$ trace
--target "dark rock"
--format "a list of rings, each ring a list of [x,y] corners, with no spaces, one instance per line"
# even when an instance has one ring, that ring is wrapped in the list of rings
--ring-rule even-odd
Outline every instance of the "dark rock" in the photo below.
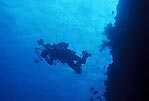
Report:
[[[90,101],[94,101],[94,99],[92,98],[90,98]]]
[[[95,98],[100,99],[102,98],[99,96]]]
[[[98,92],[99,91],[94,91],[93,93],[95,96]]]
[[[35,59],[34,62],[35,63],[39,63],[39,60]]]
[[[93,91],[95,89],[92,87],[91,86],[90,91]]]
[[[148,32],[147,32],[149,27],[148,18],[148,14],[149,15],[147,11],[149,2],[148,0],[119,0],[119,3],[117,7],[118,13],[117,12],[115,27],[111,28],[109,32],[109,39],[112,43],[112,48],[111,52],[113,56],[113,62],[108,69],[108,79],[106,83],[105,81],[106,87],[106,93],[103,95],[106,97],[107,101],[149,101],[148,98],[147,90],[146,89],[148,88],[147,79],[149,73],[148,72],[148,64],[147,59],[148,61],[148,57],[147,55],[149,51],[148,44]],[[146,100],[142,99],[146,97]]]

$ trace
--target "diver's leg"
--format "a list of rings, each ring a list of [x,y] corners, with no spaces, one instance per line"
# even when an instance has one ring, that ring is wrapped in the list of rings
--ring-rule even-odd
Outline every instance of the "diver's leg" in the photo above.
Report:
[[[68,59],[67,63],[73,70],[75,67],[75,65],[73,61],[69,60]]]
[[[76,69],[75,67],[76,71],[76,73],[79,74],[83,73],[82,72],[81,61],[78,61],[75,65]]]
[[[78,63],[74,64],[74,61],[70,60],[68,61],[67,60],[68,65],[78,74],[81,74],[82,71],[81,64],[76,64]]]
[[[84,64],[86,63],[86,58],[90,57],[91,55],[91,53],[87,53],[86,51],[82,51],[82,54],[83,56],[81,60],[81,63]]]
[[[81,58],[79,56],[75,55],[71,56],[73,60],[77,61],[81,61]]]
[[[83,56],[81,62],[83,64],[87,63],[86,62],[86,57]]]

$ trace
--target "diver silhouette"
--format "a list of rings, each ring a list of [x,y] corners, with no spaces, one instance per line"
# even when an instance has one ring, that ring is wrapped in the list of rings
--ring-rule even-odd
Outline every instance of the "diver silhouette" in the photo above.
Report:
[[[86,63],[86,59],[91,56],[91,53],[87,53],[86,51],[82,51],[83,58],[82,56],[82,58],[76,55],[76,52],[70,49],[68,49],[69,44],[64,42],[61,42],[57,44],[54,43],[53,45],[49,44],[50,43],[44,44],[44,40],[42,39],[41,39],[37,41],[38,45],[44,46],[43,47],[43,49],[39,48],[35,48],[35,52],[36,52],[39,58],[40,59],[35,59],[35,61],[33,62],[38,63],[40,60],[41,62],[43,57],[44,58],[46,62],[50,65],[53,65],[53,62],[57,60],[64,64],[65,63],[66,63],[76,72],[74,73],[81,74],[82,72],[82,67],[81,65]]]

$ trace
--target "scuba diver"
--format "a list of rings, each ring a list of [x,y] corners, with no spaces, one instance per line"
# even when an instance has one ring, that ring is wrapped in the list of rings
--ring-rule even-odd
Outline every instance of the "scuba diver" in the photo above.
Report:
[[[68,49],[69,44],[64,42],[61,42],[57,44],[54,43],[54,45],[48,44],[50,43],[44,44],[44,40],[42,39],[41,39],[37,41],[38,45],[40,45],[44,48],[43,49],[39,48],[35,48],[35,52],[36,52],[39,58],[40,59],[35,59],[35,61],[33,62],[38,63],[40,60],[41,62],[43,57],[44,58],[46,62],[50,65],[53,65],[53,62],[57,60],[64,64],[65,63],[66,63],[76,72],[74,73],[81,74],[82,72],[82,70],[81,65],[86,63],[86,59],[91,56],[91,53],[87,53],[86,51],[82,51],[83,58],[82,56],[82,58],[76,55],[76,52],[72,50]]]

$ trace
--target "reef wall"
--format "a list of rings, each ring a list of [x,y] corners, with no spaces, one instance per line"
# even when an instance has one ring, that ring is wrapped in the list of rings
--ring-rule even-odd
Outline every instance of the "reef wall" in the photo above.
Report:
[[[105,83],[107,87],[106,90],[105,96],[108,101],[141,101],[145,98],[147,93],[144,92],[148,91],[146,89],[147,83],[146,83],[148,75],[149,74],[147,68],[147,55],[149,55],[149,49],[147,31],[149,29],[147,15],[149,12],[147,12],[147,6],[149,3],[139,0],[120,0],[118,5],[117,12],[115,27],[114,28],[110,27],[106,30],[111,34],[109,34],[109,38],[111,41],[112,49],[111,53],[113,54],[113,64],[111,64],[108,70],[108,79]]]

